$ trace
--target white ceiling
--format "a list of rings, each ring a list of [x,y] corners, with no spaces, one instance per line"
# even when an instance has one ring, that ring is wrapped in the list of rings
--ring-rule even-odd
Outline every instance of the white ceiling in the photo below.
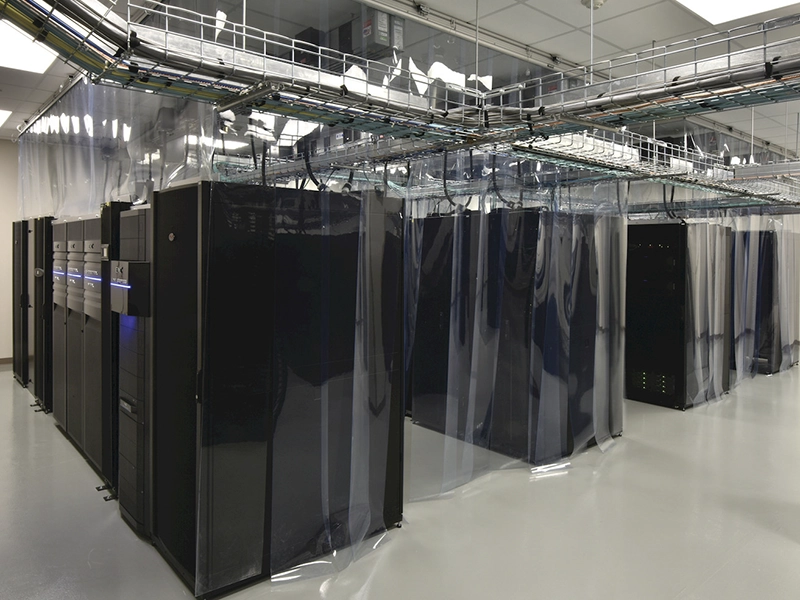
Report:
[[[17,132],[17,126],[21,124],[39,109],[41,105],[47,102],[60,87],[68,81],[68,76],[76,72],[75,68],[56,60],[44,74],[38,74],[0,67],[0,109],[13,111],[11,115],[0,128],[0,139],[11,139]]]
[[[594,58],[598,60],[649,48],[654,43],[659,44],[692,38],[752,22],[800,13],[800,3],[742,20],[713,27],[674,0],[609,0],[594,12]],[[586,65],[590,57],[590,11],[577,0],[478,0],[479,27],[570,61]],[[0,129],[0,138],[10,138],[15,135],[17,126],[27,119],[63,85],[75,70],[58,61],[43,75],[0,68],[0,109],[12,110],[13,114]],[[756,135],[779,146],[788,142],[789,149],[794,151],[800,102],[794,102],[786,104],[755,108]],[[472,22],[475,17],[475,4],[469,0],[458,2],[451,0],[422,0],[432,9]],[[751,110],[746,109],[712,115],[714,120],[750,132]],[[281,5],[293,5],[309,12],[309,2],[305,0],[284,1]],[[233,5],[241,2],[223,2],[230,14],[234,12]]]

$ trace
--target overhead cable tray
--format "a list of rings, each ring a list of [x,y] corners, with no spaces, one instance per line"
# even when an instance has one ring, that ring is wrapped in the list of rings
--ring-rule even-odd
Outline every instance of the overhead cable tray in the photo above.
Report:
[[[788,17],[657,48],[594,65],[484,92],[448,81],[444,75],[413,68],[410,61],[388,65],[150,0],[127,3],[127,20],[96,0],[0,0],[0,13],[58,52],[63,59],[86,71],[94,81],[212,102],[221,110],[245,111],[254,108],[272,113],[325,124],[350,127],[381,136],[423,141],[400,149],[389,144],[371,157],[374,162],[408,157],[408,147],[424,152],[441,147],[491,147],[599,170],[705,186],[740,192],[744,184],[727,182],[725,172],[682,164],[689,159],[674,153],[666,163],[649,164],[634,155],[632,144],[608,140],[590,130],[597,128],[616,134],[629,124],[800,98],[800,16]]]
[[[64,59],[87,71],[97,81],[213,102],[222,109],[260,107],[275,113],[328,124],[345,124],[374,133],[473,139],[498,129],[524,132],[532,128],[545,135],[578,131],[587,127],[560,117],[577,116],[605,126],[620,127],[626,124],[800,98],[800,16],[788,17],[664,46],[585,67],[483,92],[471,86],[447,82],[442,74],[422,71],[400,57],[396,65],[388,65],[150,0],[127,3],[127,21],[96,0],[0,0],[0,13],[56,50]]]

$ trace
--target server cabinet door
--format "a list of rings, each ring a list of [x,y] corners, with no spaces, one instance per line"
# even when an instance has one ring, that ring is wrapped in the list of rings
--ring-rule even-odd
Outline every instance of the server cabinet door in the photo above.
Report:
[[[531,326],[533,302],[533,292],[539,224],[539,209],[508,210],[502,209],[506,220],[502,240],[504,244],[504,278],[501,309],[500,342],[498,347],[497,370],[493,400],[491,427],[490,448],[498,452],[526,460],[529,458],[529,416],[531,365]]]
[[[28,230],[27,221],[18,221],[13,223],[13,280],[12,284],[13,300],[13,367],[15,379],[23,386],[28,386],[28,290]]]
[[[686,405],[686,360],[685,329],[686,323],[687,227],[676,223],[629,225],[628,230],[628,243],[625,371],[626,369],[626,398],[664,406],[683,409]]]
[[[28,379],[27,384],[34,396],[38,393],[35,387],[36,359],[35,348],[36,328],[34,304],[36,295],[36,266],[35,262],[36,252],[36,237],[34,231],[34,220],[29,220],[26,225],[27,231],[28,250],[27,255],[27,288],[26,293],[27,299],[26,316],[27,338],[27,360],[28,364],[26,370]]]
[[[52,411],[52,338],[53,262],[52,217],[35,219],[34,234],[36,238],[35,275],[36,279],[34,300],[35,342],[36,369],[33,376],[35,383],[35,396],[42,407],[47,412]]]
[[[103,404],[113,402],[110,398],[104,400],[102,372],[103,364],[103,320],[109,317],[103,313],[103,289],[101,247],[102,228],[100,218],[84,220],[84,236],[83,311],[84,315],[82,376],[84,421],[84,452],[96,469],[109,484],[114,485],[112,474],[103,472],[104,458],[104,440],[113,433],[104,429],[104,416],[107,409]]]
[[[473,361],[473,337],[476,324],[475,304],[480,244],[481,215],[476,212],[465,212],[454,216],[426,218],[423,227],[423,242],[412,377],[413,393],[412,417],[417,424],[462,440],[469,438],[479,445],[486,446],[488,433],[484,431],[474,431],[473,423],[468,423],[470,386]],[[475,410],[475,420],[482,423],[487,411],[489,395],[484,395]]]
[[[270,238],[274,209],[270,201],[271,189],[216,185],[201,235],[208,246],[203,266],[201,325],[202,352],[201,413],[196,595],[210,593],[250,578],[269,575],[268,557],[269,553],[269,450],[272,427],[271,390],[272,324],[271,295],[273,286],[271,249],[274,243]],[[295,488],[295,499],[302,498],[302,475]],[[313,447],[313,440],[303,440]]]
[[[597,287],[598,269],[594,239],[594,215],[575,215],[573,225],[573,243],[574,261],[572,266],[571,301],[569,316],[569,374],[568,383],[569,421],[569,453],[584,447],[594,438],[594,404],[595,382],[594,378],[597,322]]]
[[[67,432],[79,447],[83,449],[85,441],[84,436],[84,409],[83,386],[83,334],[85,322],[85,316],[80,312],[70,309],[67,315],[66,371],[67,375]]]
[[[781,359],[780,342],[780,316],[778,286],[777,255],[777,234],[773,231],[762,231],[758,233],[759,251],[756,338],[756,349],[755,356],[759,373],[771,374],[779,371]]]
[[[153,469],[153,533],[157,546],[175,569],[190,586],[194,587],[196,565],[197,493],[197,401],[196,394],[197,358],[198,218],[198,187],[187,187],[156,194],[153,203],[154,252],[153,291],[154,308],[153,369]]]
[[[65,222],[55,222],[52,227],[53,241],[53,264],[52,275],[53,279],[52,349],[52,356],[53,413],[57,423],[65,432],[67,428],[67,319],[68,312],[67,303],[67,231]]]
[[[66,384],[67,362],[67,310],[65,306],[55,304],[53,308],[53,330],[52,334],[53,360],[53,416],[62,429],[67,430],[67,388]]]
[[[443,419],[438,414],[446,404],[448,381],[447,377],[451,300],[451,287],[453,263],[453,251],[454,217],[425,217],[423,225],[419,283],[413,353],[411,361],[410,411],[415,422],[441,432],[445,431]]]
[[[118,488],[119,422],[119,376],[119,315],[111,310],[111,260],[119,260],[120,232],[120,215],[130,207],[127,203],[109,202],[101,208],[100,263],[99,275],[94,279],[99,279],[102,287],[101,298],[101,340],[98,351],[99,361],[97,368],[100,374],[101,421],[102,439],[102,463],[101,470],[105,479]],[[95,248],[89,247],[86,252],[91,252]]]
[[[67,331],[66,382],[67,396],[67,433],[80,448],[84,449],[85,438],[84,392],[83,371],[84,329],[86,318],[84,314],[84,220],[66,222],[67,240]]]
[[[103,467],[103,438],[106,433],[103,428],[102,368],[102,325],[100,320],[86,316],[85,320],[82,381],[84,386],[83,405],[85,417],[84,422],[84,450],[87,456],[94,464],[95,468],[102,473]],[[103,473],[104,477],[113,485],[109,475]]]
[[[151,501],[152,495],[150,460],[152,447],[150,432],[153,421],[151,396],[151,318],[127,314],[131,308],[127,293],[133,291],[132,286],[141,284],[130,279],[130,272],[124,273],[132,287],[127,290],[121,282],[120,261],[126,261],[130,264],[142,261],[150,263],[152,258],[149,243],[152,239],[152,209],[148,208],[119,212],[112,202],[103,213],[104,224],[103,237],[104,249],[103,280],[109,282],[110,329],[106,329],[104,320],[104,342],[109,348],[103,351],[103,359],[109,366],[104,368],[104,393],[116,403],[112,408],[116,411],[116,417],[110,426],[118,431],[117,441],[110,440],[111,450],[117,447],[118,451],[112,468],[116,469],[121,517],[136,531],[146,536],[152,533]],[[146,286],[149,299],[151,286],[148,279]]]

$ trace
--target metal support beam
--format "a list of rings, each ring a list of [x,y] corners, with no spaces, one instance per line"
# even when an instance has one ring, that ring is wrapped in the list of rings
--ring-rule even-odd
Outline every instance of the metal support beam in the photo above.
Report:
[[[745,165],[737,166],[733,171],[734,179],[773,179],[779,177],[796,177],[800,176],[800,161],[794,161],[756,165]]]

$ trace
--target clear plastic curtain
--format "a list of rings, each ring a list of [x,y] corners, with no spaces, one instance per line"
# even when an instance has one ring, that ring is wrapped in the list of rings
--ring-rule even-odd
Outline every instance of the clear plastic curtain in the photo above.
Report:
[[[738,211],[730,217],[733,231],[733,326],[735,379],[737,383],[760,373],[770,374],[788,369],[797,362],[798,316],[798,268],[797,263],[798,215],[767,208],[754,208],[747,211]]]
[[[758,216],[743,215],[733,218],[734,241],[733,246],[733,323],[732,330],[734,349],[735,382],[739,383],[752,377],[757,372],[757,356],[755,351],[757,323],[757,311],[759,296],[759,267]]]
[[[546,173],[534,162],[481,153],[460,152],[416,163],[408,189],[406,237],[406,365],[411,427],[407,434],[407,484],[410,498],[438,496],[491,469],[514,465],[542,465],[560,460],[596,442],[604,448],[613,435],[621,433],[624,342],[625,189],[615,185],[589,187],[573,194],[562,186],[555,171]]]
[[[800,214],[789,214],[780,216],[781,225],[778,231],[778,263],[777,268],[779,283],[779,299],[780,341],[781,355],[780,368],[782,372],[800,361],[800,277],[800,220]]]
[[[212,160],[217,136],[214,111],[211,105],[124,89],[93,84],[81,80],[19,139],[19,213],[22,218],[49,215],[64,217],[97,214],[102,204],[112,200],[149,200],[152,192],[187,179],[212,177]]]
[[[686,406],[693,406],[720,397],[729,390],[730,350],[730,341],[726,334],[730,327],[731,229],[710,222],[693,222],[686,225],[687,231],[686,271],[687,275],[686,290],[687,317],[685,322],[686,348]]]

